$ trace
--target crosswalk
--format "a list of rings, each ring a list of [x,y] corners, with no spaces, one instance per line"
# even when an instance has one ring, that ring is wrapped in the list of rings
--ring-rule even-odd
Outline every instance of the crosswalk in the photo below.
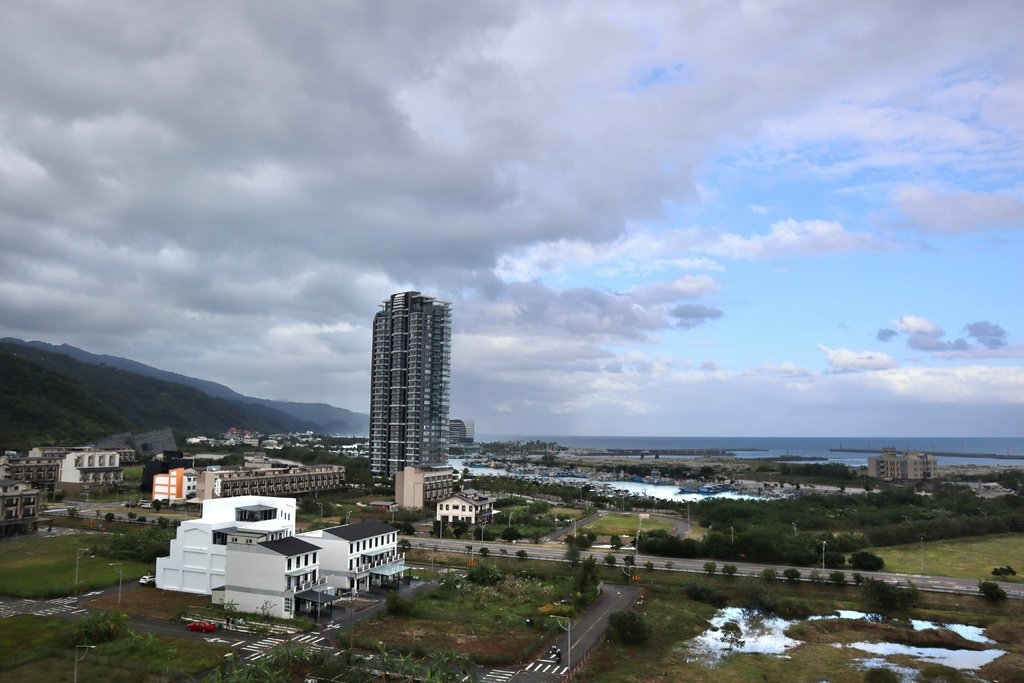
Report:
[[[513,677],[519,672],[515,671],[511,671],[494,669],[490,671],[481,678],[481,683],[504,683]]]
[[[291,639],[292,642],[300,643],[312,647],[327,647],[322,645],[326,640],[326,638],[318,633],[314,632],[314,633],[301,634],[296,636]]]
[[[530,671],[553,674],[557,676],[561,676],[568,672],[568,667],[564,666],[552,659],[541,659],[533,662],[525,668],[526,671]]]
[[[52,599],[41,603],[39,608],[32,610],[32,614],[40,616],[49,616],[77,610],[76,597],[67,597]],[[77,611],[85,611],[83,608]]]
[[[248,661],[255,661],[266,655],[266,651],[286,641],[281,638],[271,637],[267,637],[260,640],[240,646],[240,650],[247,653],[242,657]]]

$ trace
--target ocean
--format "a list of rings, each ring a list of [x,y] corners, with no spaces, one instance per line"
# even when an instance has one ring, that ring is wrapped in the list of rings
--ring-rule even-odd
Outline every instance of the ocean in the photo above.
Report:
[[[851,466],[865,466],[868,457],[883,448],[891,447],[901,451],[917,451],[935,454],[940,466],[979,465],[1010,467],[1024,467],[1024,437],[820,437],[667,437],[621,436],[511,435],[491,435],[477,434],[477,443],[500,441],[536,441],[555,442],[564,447],[645,450],[670,450],[719,449],[733,451],[740,458],[773,458],[789,456],[822,458]],[[972,454],[979,457],[963,457],[963,454]],[[661,455],[661,458],[686,457]],[[835,449],[848,449],[845,453]]]

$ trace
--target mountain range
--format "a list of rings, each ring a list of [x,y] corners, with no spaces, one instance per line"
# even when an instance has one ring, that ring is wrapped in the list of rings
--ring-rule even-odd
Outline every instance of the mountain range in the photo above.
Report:
[[[245,396],[221,384],[162,370],[125,358],[91,353],[70,345],[6,338],[0,340],[0,375],[5,379],[0,389],[0,446],[9,448],[45,442],[55,443],[101,437],[111,432],[171,427],[177,435],[222,433],[231,426],[265,433],[303,431],[337,435],[367,435],[369,416],[326,404],[277,401]]]

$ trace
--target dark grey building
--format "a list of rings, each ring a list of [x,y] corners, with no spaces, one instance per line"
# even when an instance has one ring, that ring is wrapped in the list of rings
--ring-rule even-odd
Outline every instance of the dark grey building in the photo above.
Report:
[[[391,295],[374,318],[372,348],[370,425],[371,471],[374,475],[392,477],[408,465],[432,466],[446,464],[449,425],[451,321],[451,305],[412,291]]]

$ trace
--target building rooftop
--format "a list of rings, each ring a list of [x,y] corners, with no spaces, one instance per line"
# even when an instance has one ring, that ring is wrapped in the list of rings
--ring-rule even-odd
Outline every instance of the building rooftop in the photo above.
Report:
[[[393,533],[399,531],[396,528],[378,521],[372,520],[346,525],[341,525],[324,529],[323,531],[339,538],[351,541],[356,541],[389,533]]]
[[[293,537],[287,537],[281,539],[259,543],[259,545],[282,555],[290,556],[308,552],[315,552],[321,549],[318,546],[303,540]]]

